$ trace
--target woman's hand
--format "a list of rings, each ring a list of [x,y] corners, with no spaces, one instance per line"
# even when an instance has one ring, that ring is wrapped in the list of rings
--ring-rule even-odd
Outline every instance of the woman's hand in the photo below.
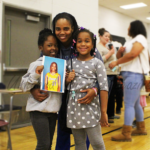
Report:
[[[114,61],[109,64],[109,68],[112,69],[116,66],[118,65],[117,62],[118,61]]]
[[[118,52],[123,53],[125,51],[125,47],[120,47],[120,50],[119,48]]]
[[[109,127],[110,126],[108,122],[108,117],[106,112],[104,113],[105,112],[101,112],[101,116],[100,123],[102,127]]]
[[[44,68],[44,66],[42,64],[41,66],[37,66],[36,70],[34,71],[38,74],[41,74]]]
[[[113,46],[112,47],[109,52],[111,53],[112,56],[115,52],[115,50]]]
[[[88,104],[92,102],[91,101],[94,99],[95,95],[95,91],[92,89],[86,89],[79,92],[81,92],[87,93],[83,98],[79,99],[78,98],[78,103],[84,104]]]
[[[40,102],[41,102],[46,99],[49,95],[47,91],[41,90],[37,88],[35,90],[34,88],[30,90],[31,93],[34,98],[35,99]]]
[[[126,47],[120,47],[116,55],[117,59],[118,59],[122,57]]]

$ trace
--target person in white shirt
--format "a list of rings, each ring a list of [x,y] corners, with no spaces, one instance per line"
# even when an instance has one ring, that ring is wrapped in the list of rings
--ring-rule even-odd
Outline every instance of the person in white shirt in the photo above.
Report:
[[[119,119],[120,117],[115,115],[115,90],[117,82],[117,78],[116,78],[119,73],[118,72],[118,67],[113,68],[116,70],[109,69],[109,65],[111,62],[116,60],[115,49],[111,43],[110,47],[108,46],[111,39],[111,36],[109,32],[103,28],[100,28],[98,31],[100,39],[99,43],[97,44],[97,48],[101,55],[104,62],[105,68],[107,72],[107,77],[109,89],[109,94],[107,110],[108,117],[108,121],[109,123],[113,123],[115,122],[111,119]]]
[[[124,87],[124,102],[125,106],[124,125],[122,130],[122,134],[117,135],[110,138],[114,141],[132,141],[131,135],[146,135],[147,133],[145,129],[145,125],[144,120],[142,107],[140,105],[140,91],[144,83],[144,78],[143,74],[147,74],[149,71],[149,66],[148,47],[148,43],[146,37],[147,37],[146,30],[142,22],[138,20],[131,22],[129,27],[128,30],[128,34],[131,38],[132,37],[131,41],[125,43],[124,47],[121,47],[118,51],[117,56],[118,60],[110,63],[108,67],[113,68],[117,65],[121,65],[121,73],[123,77]],[[132,130],[132,124],[134,117],[136,117],[137,125],[137,129],[133,131]]]

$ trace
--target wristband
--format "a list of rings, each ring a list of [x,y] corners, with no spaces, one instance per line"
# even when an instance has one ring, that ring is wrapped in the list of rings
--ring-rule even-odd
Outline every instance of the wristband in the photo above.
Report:
[[[97,96],[97,92],[96,88],[92,88],[95,92],[95,96]]]

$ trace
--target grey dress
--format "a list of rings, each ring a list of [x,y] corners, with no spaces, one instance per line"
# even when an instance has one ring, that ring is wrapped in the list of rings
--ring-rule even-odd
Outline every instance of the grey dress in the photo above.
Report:
[[[80,90],[85,89],[91,88],[95,87],[97,81],[98,83],[101,91],[102,90],[108,91],[107,79],[106,72],[105,68],[103,64],[99,59],[95,58],[92,59],[88,61],[80,61],[76,59],[78,58],[73,58],[72,60],[72,65],[76,75],[74,80],[72,81],[70,94],[68,103],[67,112],[67,127],[72,128],[80,129],[81,128],[87,128],[96,126],[99,122],[100,118],[100,106],[99,97],[98,95],[94,98],[90,104],[80,104],[76,101],[79,99],[85,96],[87,93],[81,93]],[[68,59],[67,65],[67,69],[70,70],[71,68],[71,61],[69,60]],[[71,94],[74,93],[76,94]]]

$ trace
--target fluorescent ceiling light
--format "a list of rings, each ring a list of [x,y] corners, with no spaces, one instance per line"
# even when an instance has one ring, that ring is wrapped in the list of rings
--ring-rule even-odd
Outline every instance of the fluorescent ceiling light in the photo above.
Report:
[[[120,7],[124,9],[131,9],[136,8],[148,6],[146,4],[142,3],[136,3],[134,4],[133,4],[121,6]]]
[[[147,17],[148,20],[150,20],[150,17]]]

